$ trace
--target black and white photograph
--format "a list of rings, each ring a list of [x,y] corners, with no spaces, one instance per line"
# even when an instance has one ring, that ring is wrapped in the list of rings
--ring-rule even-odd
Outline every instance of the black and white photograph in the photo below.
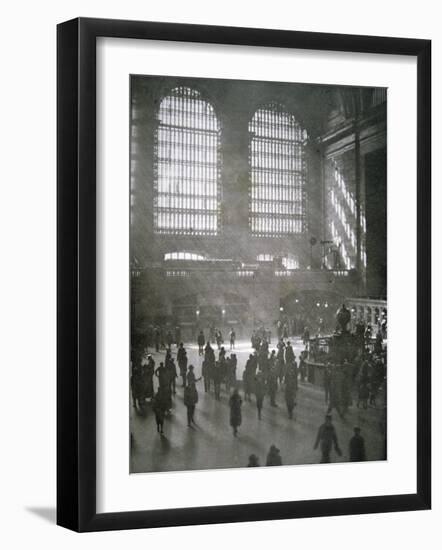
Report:
[[[2,201],[2,360],[1,547],[7,550],[31,550],[43,540],[45,550],[139,547],[158,550],[274,550],[281,546],[351,550],[437,548],[442,523],[442,402],[438,394],[442,384],[442,316],[441,255],[442,150],[442,43],[440,3],[430,0],[397,4],[374,0],[360,8],[352,0],[259,3],[247,0],[157,2],[86,0],[24,2],[4,4],[2,34]]]
[[[387,88],[342,86],[326,84],[216,79],[134,74],[130,75],[130,327],[130,355],[128,359],[130,474],[140,473],[373,461],[387,461],[388,304],[387,296]]]

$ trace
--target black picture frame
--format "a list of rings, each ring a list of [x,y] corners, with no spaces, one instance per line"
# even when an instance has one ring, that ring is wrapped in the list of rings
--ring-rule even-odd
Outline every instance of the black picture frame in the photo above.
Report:
[[[79,18],[57,25],[58,58],[57,63],[57,178],[58,182],[57,217],[58,232],[57,293],[57,416],[57,524],[79,532],[293,518],[419,510],[429,509],[431,505],[431,284],[431,40],[347,35],[149,22]],[[96,512],[96,262],[96,64],[96,41],[97,37],[108,37],[220,44],[293,48],[330,51],[403,55],[417,57],[417,292],[417,493],[366,497],[234,505],[108,513]]]

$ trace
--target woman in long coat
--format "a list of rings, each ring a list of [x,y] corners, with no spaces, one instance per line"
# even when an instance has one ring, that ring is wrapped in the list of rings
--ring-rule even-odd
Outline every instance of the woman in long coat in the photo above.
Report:
[[[188,362],[187,353],[184,347],[183,348],[183,343],[180,343],[177,352],[177,360],[180,373],[180,375],[182,378],[182,387],[185,387],[186,385],[187,366]]]
[[[237,389],[235,389],[229,401],[230,409],[230,424],[233,429],[233,435],[236,436],[238,431],[238,427],[241,425],[242,419],[241,406],[242,408],[242,400],[239,394]]]

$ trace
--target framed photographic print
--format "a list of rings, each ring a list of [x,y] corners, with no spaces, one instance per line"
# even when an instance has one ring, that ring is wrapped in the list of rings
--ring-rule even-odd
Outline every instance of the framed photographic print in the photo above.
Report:
[[[77,531],[91,531],[428,509],[431,504],[430,210],[431,44],[426,40],[80,18],[58,25],[58,524]]]

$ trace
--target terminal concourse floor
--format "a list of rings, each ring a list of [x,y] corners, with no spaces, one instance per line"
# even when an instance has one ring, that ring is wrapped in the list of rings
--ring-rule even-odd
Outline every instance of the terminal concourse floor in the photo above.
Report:
[[[242,423],[237,437],[233,436],[230,424],[229,396],[222,383],[221,401],[215,401],[213,390],[205,394],[203,380],[197,382],[199,401],[196,407],[194,426],[188,428],[180,377],[177,381],[177,393],[173,397],[172,414],[165,419],[163,436],[157,433],[155,417],[149,402],[146,403],[144,414],[133,408],[131,402],[130,423],[132,437],[131,448],[131,473],[167,471],[199,470],[211,468],[247,467],[249,455],[253,453],[259,457],[260,464],[264,466],[269,448],[273,443],[279,448],[283,464],[312,464],[320,462],[321,452],[313,448],[319,426],[323,423],[327,408],[322,387],[300,382],[293,419],[288,419],[283,390],[279,389],[277,395],[277,407],[271,407],[267,395],[264,400],[262,419],[258,421],[255,397],[249,402],[244,401],[242,388],[239,393],[243,399],[242,410]],[[331,462],[349,461],[348,444],[355,426],[359,426],[365,441],[367,460],[381,460],[384,455],[384,433],[386,412],[384,395],[380,394],[377,400],[377,408],[357,409],[355,396],[345,419],[341,419],[334,410],[332,415],[343,457],[339,457],[332,451]],[[239,341],[236,346],[235,352],[238,358],[237,379],[241,380],[245,363],[252,350],[248,341]],[[194,364],[197,377],[201,375],[202,357],[198,357],[198,348],[194,343],[185,344],[190,364]],[[291,338],[297,360],[303,348],[299,338]],[[157,366],[164,360],[165,352],[152,353]],[[176,357],[176,347],[172,346],[173,356]],[[225,347],[229,355],[229,343]],[[158,380],[154,377],[155,389]]]

